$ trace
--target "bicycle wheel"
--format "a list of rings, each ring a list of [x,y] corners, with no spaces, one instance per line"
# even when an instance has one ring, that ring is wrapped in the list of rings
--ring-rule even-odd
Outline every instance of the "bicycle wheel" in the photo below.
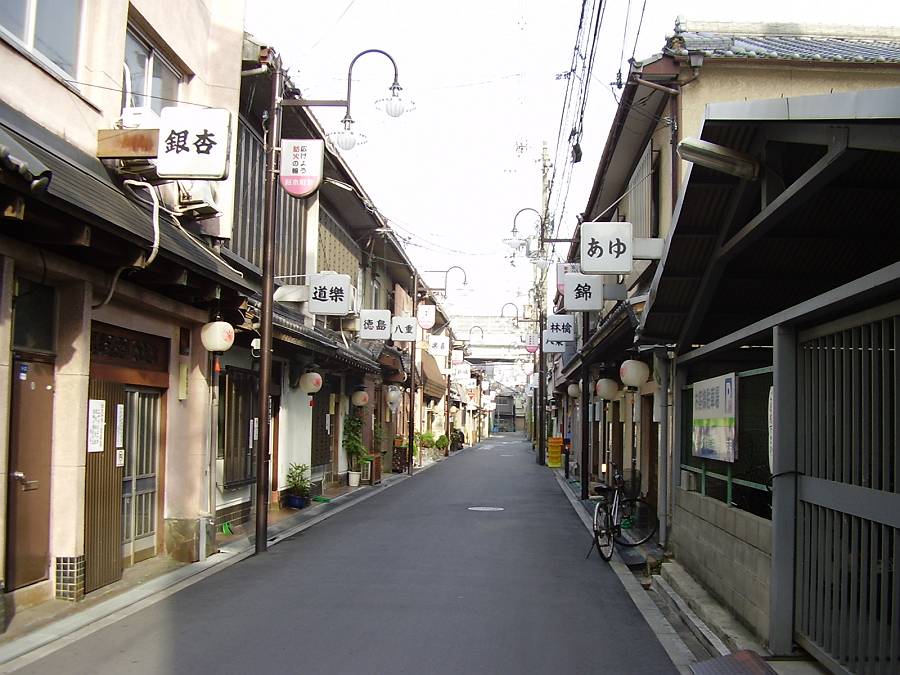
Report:
[[[602,558],[607,561],[611,559],[614,547],[614,542],[612,534],[611,520],[607,506],[601,502],[597,502],[594,513],[593,522],[593,532],[595,543]]]
[[[658,520],[654,508],[642,498],[628,498],[621,501],[619,505],[620,515],[620,529],[615,535],[615,541],[621,545],[628,546],[636,546],[647,542],[655,533],[658,527]]]

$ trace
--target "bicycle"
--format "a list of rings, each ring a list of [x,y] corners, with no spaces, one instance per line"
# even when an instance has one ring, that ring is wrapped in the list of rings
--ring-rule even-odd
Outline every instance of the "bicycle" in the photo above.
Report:
[[[595,545],[603,560],[610,561],[616,543],[622,546],[637,546],[646,542],[654,535],[658,527],[658,519],[651,505],[642,497],[624,497],[624,478],[614,465],[613,470],[613,486],[602,487],[603,494],[589,496],[595,503],[592,525],[592,544],[586,557],[589,557]]]

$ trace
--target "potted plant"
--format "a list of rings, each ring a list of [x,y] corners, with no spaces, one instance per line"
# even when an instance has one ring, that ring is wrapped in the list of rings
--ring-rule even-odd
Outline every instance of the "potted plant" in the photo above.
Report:
[[[392,473],[404,473],[407,462],[407,456],[406,452],[407,442],[407,437],[399,434],[396,434],[393,441],[392,464]]]
[[[343,429],[343,446],[348,458],[348,484],[352,487],[358,487],[361,475],[361,469],[360,462],[363,457],[370,457],[362,441],[362,418],[352,414],[345,415]]]
[[[444,457],[449,456],[449,438],[445,435],[440,435],[435,441],[435,447],[440,451],[442,451]]]
[[[309,504],[310,486],[310,482],[308,474],[309,470],[309,465],[305,464],[290,463],[286,478],[286,490],[284,500],[286,506],[294,508],[303,508]]]

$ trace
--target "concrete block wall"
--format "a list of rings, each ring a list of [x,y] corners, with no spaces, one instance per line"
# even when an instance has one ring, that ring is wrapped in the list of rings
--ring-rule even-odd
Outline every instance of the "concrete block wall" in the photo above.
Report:
[[[675,492],[675,505],[670,536],[670,544],[676,558],[685,569],[728,609],[763,640],[768,636],[769,618],[769,587],[771,571],[771,522],[726,504],[718,500],[678,488]]]

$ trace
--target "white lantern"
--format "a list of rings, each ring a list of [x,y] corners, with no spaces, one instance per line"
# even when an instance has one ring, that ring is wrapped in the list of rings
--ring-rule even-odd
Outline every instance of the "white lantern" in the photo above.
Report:
[[[619,396],[619,387],[618,382],[610,378],[602,378],[597,381],[596,388],[595,390],[598,397],[604,400],[613,400]]]
[[[388,404],[395,404],[400,402],[401,396],[401,391],[399,387],[392,386],[388,388],[387,398]]]
[[[568,385],[567,392],[570,398],[579,398],[581,395],[581,388],[577,383],[573,383]]]
[[[458,413],[459,409],[456,405],[454,405],[450,407],[449,412],[454,415]]]
[[[625,385],[631,387],[638,388],[648,380],[650,374],[648,365],[644,361],[630,359],[623,362],[620,367],[620,378]]]
[[[353,406],[358,407],[362,407],[366,406],[369,402],[369,397],[368,393],[364,390],[356,390],[351,396],[351,402]]]
[[[300,377],[299,386],[302,391],[307,394],[314,394],[320,390],[323,382],[322,377],[318,372],[308,372]]]
[[[229,350],[233,344],[235,335],[233,326],[227,322],[223,321],[216,321],[205,324],[201,329],[201,341],[205,349],[210,352],[224,352]]]

